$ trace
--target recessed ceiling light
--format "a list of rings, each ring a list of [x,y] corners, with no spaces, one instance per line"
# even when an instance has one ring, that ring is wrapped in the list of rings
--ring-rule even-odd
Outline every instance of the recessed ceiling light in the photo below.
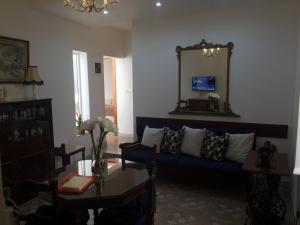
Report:
[[[103,13],[104,14],[106,15],[110,13],[109,12],[108,10],[104,10]]]
[[[156,2],[156,7],[161,7],[162,5],[160,1]]]

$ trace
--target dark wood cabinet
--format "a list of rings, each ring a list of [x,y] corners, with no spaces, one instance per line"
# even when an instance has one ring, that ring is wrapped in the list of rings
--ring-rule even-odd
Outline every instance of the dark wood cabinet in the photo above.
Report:
[[[52,114],[51,99],[43,99],[39,100],[24,100],[2,103],[0,103],[0,150],[2,162],[3,174],[3,180],[18,181],[26,179],[38,179],[42,178],[50,171],[54,168],[53,152],[54,148]]]
[[[200,111],[213,112],[217,112],[219,111],[218,100],[204,99],[188,99],[188,105],[189,111]]]

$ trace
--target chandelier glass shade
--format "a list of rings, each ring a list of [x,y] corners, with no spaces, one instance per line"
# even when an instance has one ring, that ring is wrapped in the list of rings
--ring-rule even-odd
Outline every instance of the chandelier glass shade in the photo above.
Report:
[[[203,55],[208,56],[206,57],[211,57],[217,55],[221,54],[220,53],[220,48],[218,47],[216,48],[204,48],[203,51]]]
[[[101,12],[107,13],[110,8],[115,6],[119,4],[119,0],[64,0],[64,6],[66,7],[70,7],[77,11],[82,12],[92,12],[103,13]]]

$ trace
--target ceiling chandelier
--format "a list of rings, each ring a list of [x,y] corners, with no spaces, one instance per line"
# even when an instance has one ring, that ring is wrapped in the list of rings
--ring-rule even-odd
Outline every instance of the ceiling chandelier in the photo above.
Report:
[[[220,53],[220,48],[218,47],[216,48],[204,48],[203,51],[203,55],[209,57],[216,56],[214,55],[219,55]]]
[[[101,5],[100,0],[65,0],[64,1],[64,6],[66,7],[70,7],[77,11],[82,12],[92,12],[94,11],[98,13],[102,13],[107,14],[110,8],[119,4],[119,0],[101,0],[103,2]]]

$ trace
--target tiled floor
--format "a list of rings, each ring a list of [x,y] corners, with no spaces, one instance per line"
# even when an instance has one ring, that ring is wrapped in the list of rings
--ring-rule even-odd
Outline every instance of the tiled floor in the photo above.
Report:
[[[189,181],[185,179],[181,181],[178,178],[174,179],[167,177],[158,177],[156,185],[157,189],[157,211],[155,217],[155,225],[179,225],[183,224],[188,225],[243,225],[247,217],[246,212],[247,203],[246,202],[246,194],[245,187],[237,183],[225,182],[221,179],[211,183],[205,180],[201,181],[189,180]],[[294,225],[294,219],[291,213],[290,200],[286,183],[282,183],[280,190],[280,194],[284,198],[287,205],[287,211],[285,225]]]
[[[108,133],[106,137],[107,143],[107,148],[106,146],[105,152],[111,153],[115,153],[120,154],[121,152],[119,148],[119,145],[122,143],[132,143],[134,140],[134,138],[129,136],[116,136],[112,133]]]

